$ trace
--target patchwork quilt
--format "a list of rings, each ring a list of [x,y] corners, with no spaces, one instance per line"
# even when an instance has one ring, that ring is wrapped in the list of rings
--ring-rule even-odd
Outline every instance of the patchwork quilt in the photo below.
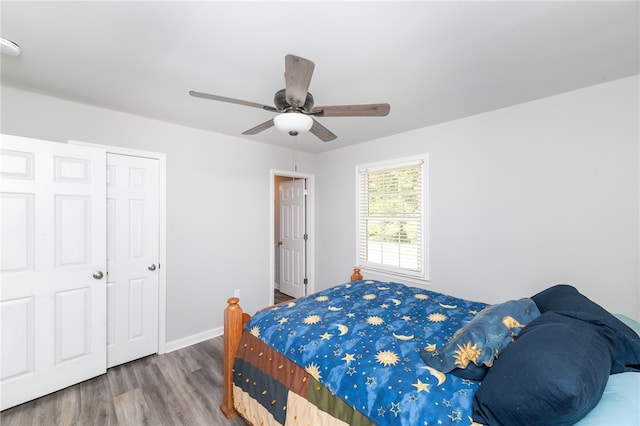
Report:
[[[431,350],[443,346],[459,328],[470,321],[487,305],[401,284],[369,280],[339,285],[303,298],[258,312],[246,326],[234,366],[234,396],[236,408],[243,417],[254,424],[292,424],[458,425],[470,425],[473,396],[479,386],[479,382],[443,373],[425,364],[421,356],[421,349]]]

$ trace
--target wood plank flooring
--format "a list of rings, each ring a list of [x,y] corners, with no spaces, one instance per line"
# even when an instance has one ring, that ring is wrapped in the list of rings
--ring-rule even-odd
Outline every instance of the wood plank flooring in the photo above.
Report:
[[[237,416],[228,421],[219,409],[222,399],[223,336],[219,336],[201,343],[163,355],[154,355],[109,369],[105,374],[24,404],[0,412],[0,423],[4,426],[54,426],[72,425],[85,426],[122,425],[132,426],[145,425],[213,425],[245,426],[244,422]]]
[[[294,298],[286,294],[280,292],[279,290],[275,289],[274,292],[274,304],[276,304],[284,302],[292,299]]]

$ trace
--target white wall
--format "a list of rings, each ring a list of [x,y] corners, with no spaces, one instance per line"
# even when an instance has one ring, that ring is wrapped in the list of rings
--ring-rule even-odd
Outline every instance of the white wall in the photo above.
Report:
[[[639,80],[638,76],[321,154],[298,154],[300,173],[316,173],[316,257],[315,274],[316,290],[348,280],[355,258],[355,164],[428,152],[430,157],[431,289],[491,303],[532,294],[554,283],[569,282],[607,308],[640,319],[640,263]],[[77,140],[167,153],[167,340],[172,343],[222,326],[222,311],[234,288],[240,288],[243,306],[250,314],[264,305],[269,296],[269,169],[290,170],[292,157],[288,150],[18,90],[2,86],[1,132],[56,141]]]
[[[321,154],[317,158],[316,290],[347,280],[355,258],[355,165],[425,152],[430,155],[430,241],[431,289],[458,296],[492,303],[531,295],[555,283],[570,283],[608,309],[640,319],[639,156],[639,78],[636,76],[552,97]]]
[[[269,233],[271,169],[288,170],[292,168],[291,152],[286,149],[203,131],[36,94],[2,86],[2,133],[62,142],[73,140],[167,153],[167,266],[167,339],[169,343],[183,340],[218,329],[223,323],[222,313],[228,297],[232,297],[235,288],[240,288],[243,308],[251,313],[265,306],[269,298]],[[314,173],[314,155],[298,153],[299,172]]]

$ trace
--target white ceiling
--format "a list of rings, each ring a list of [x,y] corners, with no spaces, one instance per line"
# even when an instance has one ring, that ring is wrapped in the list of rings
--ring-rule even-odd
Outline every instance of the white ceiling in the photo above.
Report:
[[[632,75],[639,74],[639,1],[589,1],[541,2],[501,1],[345,2],[276,2],[152,1],[108,2],[1,1],[1,35],[19,44],[24,51],[20,57],[2,56],[2,84],[151,118],[277,145],[290,146],[292,138],[272,128],[252,137],[240,133],[273,117],[274,113],[255,108],[189,97],[189,89],[273,106],[273,93],[284,87],[284,56],[289,52],[316,62],[310,89],[317,106],[390,102],[392,112],[386,117],[316,118],[339,137],[326,144],[308,133],[297,137],[300,150],[319,152],[383,137]]]

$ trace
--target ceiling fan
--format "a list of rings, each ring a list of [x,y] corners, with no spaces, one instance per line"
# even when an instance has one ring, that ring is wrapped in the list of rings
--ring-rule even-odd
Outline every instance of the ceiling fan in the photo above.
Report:
[[[314,107],[314,98],[308,91],[315,64],[311,61],[289,53],[285,58],[285,89],[278,90],[274,97],[274,107],[237,99],[193,91],[188,92],[191,96],[259,108],[269,111],[279,113],[279,115],[242,133],[244,135],[254,135],[275,126],[293,136],[300,132],[309,131],[324,142],[332,141],[338,137],[312,117],[326,117],[385,116],[389,113],[391,107],[388,103],[353,105],[324,106]]]

